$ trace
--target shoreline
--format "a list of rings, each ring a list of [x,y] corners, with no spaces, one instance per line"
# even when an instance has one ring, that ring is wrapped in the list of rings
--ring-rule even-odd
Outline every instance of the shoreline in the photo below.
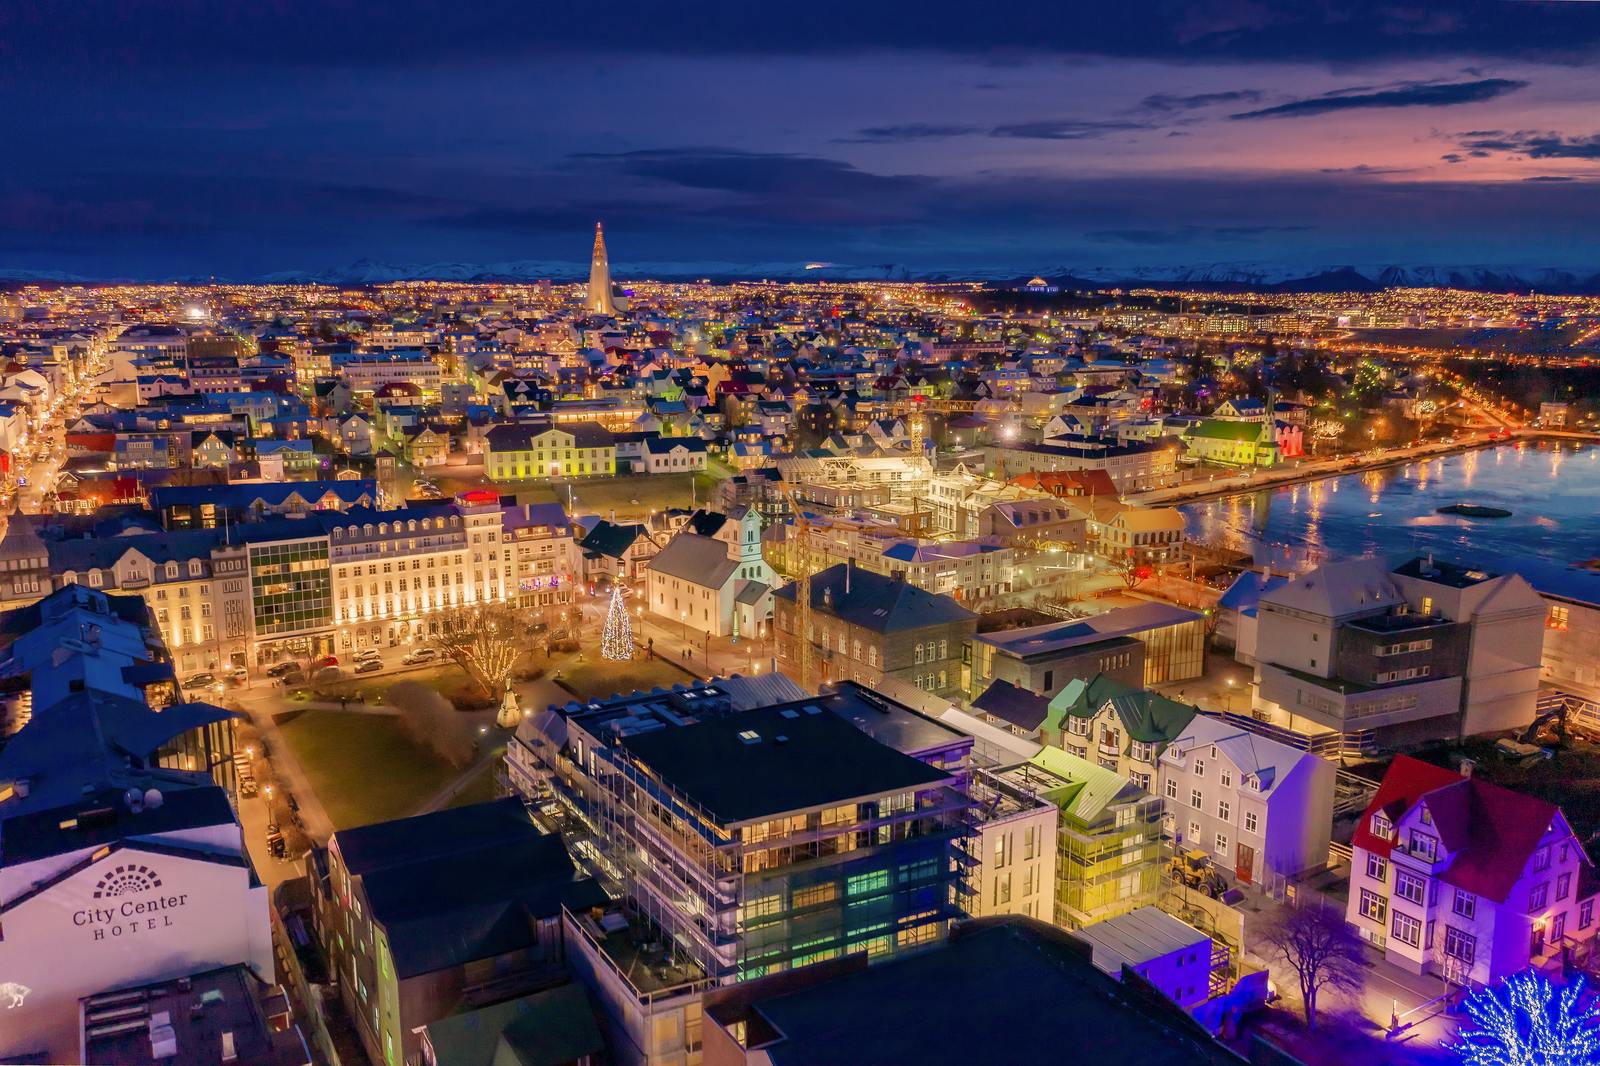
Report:
[[[1420,449],[1399,455],[1386,455],[1369,460],[1357,459],[1353,466],[1348,458],[1335,465],[1319,469],[1295,470],[1284,475],[1246,484],[1230,479],[1231,483],[1207,483],[1205,488],[1185,492],[1182,486],[1128,495],[1127,502],[1144,506],[1177,506],[1247,495],[1305,483],[1382,469],[1525,441],[1554,440],[1571,440],[1600,445],[1600,436],[1546,431],[1521,431],[1501,440],[1481,439]]]

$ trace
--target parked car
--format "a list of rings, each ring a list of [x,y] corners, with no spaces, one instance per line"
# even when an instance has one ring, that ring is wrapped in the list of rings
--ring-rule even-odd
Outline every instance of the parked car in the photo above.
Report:
[[[302,669],[298,663],[290,661],[275,664],[266,670],[268,675],[275,678],[279,678],[292,673],[301,673]]]
[[[183,688],[188,689],[200,689],[221,688],[220,684],[214,674],[207,672],[202,672],[190,676],[183,681]]]
[[[353,672],[358,675],[380,671],[383,667],[381,660],[374,658],[359,660],[355,664]]]
[[[306,677],[297,665],[293,670],[280,672],[274,675],[275,684],[283,687],[287,687],[303,683]]]
[[[365,648],[356,652],[353,657],[353,662],[359,664],[368,661],[377,661],[381,660],[381,652],[376,648]]]
[[[227,680],[236,685],[243,685],[248,683],[249,677],[248,670],[242,666],[236,666],[229,669],[225,675]]]
[[[404,657],[403,662],[408,665],[415,665],[434,661],[438,656],[437,650],[430,647],[421,647],[413,650]]]
[[[340,661],[336,655],[329,654],[316,659],[312,664],[312,670],[328,667],[337,667]]]

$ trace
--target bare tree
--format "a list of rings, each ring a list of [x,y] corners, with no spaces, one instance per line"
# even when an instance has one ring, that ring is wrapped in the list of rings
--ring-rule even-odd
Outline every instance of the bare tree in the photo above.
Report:
[[[1147,567],[1130,548],[1129,553],[1115,561],[1114,568],[1122,579],[1127,589],[1132,590],[1147,576]]]
[[[1297,974],[1308,1027],[1315,1027],[1318,996],[1324,988],[1353,990],[1360,987],[1365,961],[1361,941],[1344,920],[1340,910],[1321,907],[1304,907],[1289,911],[1267,934],[1267,941]]]
[[[491,699],[501,699],[517,663],[528,645],[525,635],[526,626],[516,610],[504,604],[482,604],[451,610],[440,618],[437,631],[428,637],[427,644],[437,650],[441,656],[453,662]]]

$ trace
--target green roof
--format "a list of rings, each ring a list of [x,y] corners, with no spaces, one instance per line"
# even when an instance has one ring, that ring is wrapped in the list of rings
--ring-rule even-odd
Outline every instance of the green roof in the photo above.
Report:
[[[438,1062],[450,1066],[556,1066],[602,1052],[605,1046],[584,986],[575,983],[432,1022],[426,1028]]]
[[[1212,439],[1242,441],[1256,441],[1262,438],[1266,424],[1257,422],[1244,422],[1228,420],[1206,420],[1188,430],[1186,436]]]
[[[1042,791],[1040,795],[1058,806],[1069,818],[1086,825],[1096,821],[1108,805],[1126,789],[1134,788],[1129,780],[1118,774],[1061,749],[1047,745],[1030,759],[1030,763],[1069,782],[1063,786]]]
[[[1195,707],[1163,696],[1151,690],[1132,687],[1104,675],[1098,675],[1086,683],[1078,679],[1070,682],[1051,702],[1045,725],[1056,725],[1067,716],[1089,718],[1097,714],[1108,701],[1112,704],[1131,740],[1147,743],[1166,743],[1176,739],[1198,713]]]

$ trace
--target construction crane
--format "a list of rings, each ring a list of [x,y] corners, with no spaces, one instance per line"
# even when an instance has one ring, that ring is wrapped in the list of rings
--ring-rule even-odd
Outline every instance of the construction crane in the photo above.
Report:
[[[784,482],[783,493],[789,506],[796,547],[802,540],[806,543],[805,555],[791,551],[789,557],[796,576],[798,682],[803,686],[808,684],[812,669],[813,653],[811,638],[812,607],[811,603],[810,524],[795,498],[792,486]]]

